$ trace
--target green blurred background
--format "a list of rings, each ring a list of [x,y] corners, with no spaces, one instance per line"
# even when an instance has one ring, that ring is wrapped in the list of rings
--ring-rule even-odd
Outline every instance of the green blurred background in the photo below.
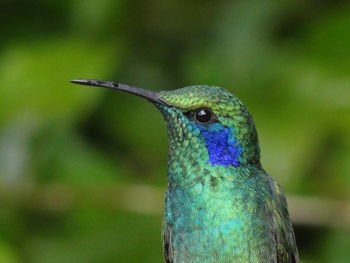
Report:
[[[161,237],[160,231],[163,198],[166,181],[167,141],[163,120],[154,106],[136,97],[99,88],[73,85],[67,81],[76,78],[92,78],[113,80],[155,90],[173,89],[194,84],[206,84],[222,86],[236,93],[247,106],[255,118],[260,137],[263,165],[280,183],[287,193],[301,257],[305,263],[318,262],[350,262],[350,15],[350,1],[320,1],[202,0],[146,0],[2,0],[0,7],[0,205],[0,263],[37,263],[162,262]]]

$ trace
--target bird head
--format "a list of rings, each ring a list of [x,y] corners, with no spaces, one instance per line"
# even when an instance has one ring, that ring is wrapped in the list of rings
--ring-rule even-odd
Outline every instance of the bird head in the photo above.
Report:
[[[198,169],[193,166],[210,168],[217,167],[229,167],[236,168],[249,165],[256,165],[260,166],[260,153],[256,131],[253,119],[241,101],[234,95],[221,87],[201,85],[196,85],[170,91],[162,91],[156,92],[119,83],[107,81],[101,81],[88,79],[72,80],[73,83],[85,85],[106,87],[130,93],[147,99],[156,105],[163,115],[167,126],[170,141],[169,158],[169,171],[173,171],[173,173],[182,173],[185,169],[188,173],[189,168]]]

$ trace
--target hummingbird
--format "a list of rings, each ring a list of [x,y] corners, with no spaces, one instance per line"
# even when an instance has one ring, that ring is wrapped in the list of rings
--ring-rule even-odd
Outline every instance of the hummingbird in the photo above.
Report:
[[[167,128],[169,139],[168,172],[162,235],[165,263],[299,263],[299,257],[292,225],[289,216],[286,198],[280,186],[263,168],[260,161],[260,151],[256,129],[252,116],[240,100],[233,94],[221,87],[202,85],[196,85],[169,91],[152,91],[116,82],[87,79],[71,80],[72,83],[109,88],[130,93],[146,99],[154,104],[163,115]]]

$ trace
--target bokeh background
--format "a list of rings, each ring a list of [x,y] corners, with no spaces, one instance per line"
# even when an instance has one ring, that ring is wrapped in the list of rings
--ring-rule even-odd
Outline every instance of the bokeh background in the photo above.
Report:
[[[259,0],[230,1],[226,0],[150,0],[146,1],[106,0],[2,0],[0,7],[0,263],[55,263],[162,262],[161,235],[160,231],[163,198],[166,181],[167,141],[163,120],[154,106],[136,97],[100,88],[72,85],[68,81],[75,78],[92,78],[113,80],[155,90],[173,89],[194,84],[220,85],[237,94],[255,117],[261,144],[263,165],[280,183],[287,193],[301,257],[305,263],[350,262],[350,11],[350,1],[310,0],[263,1]]]

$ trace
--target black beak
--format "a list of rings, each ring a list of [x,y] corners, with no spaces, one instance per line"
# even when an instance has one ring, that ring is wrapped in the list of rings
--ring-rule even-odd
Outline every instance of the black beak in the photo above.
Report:
[[[140,97],[144,98],[150,101],[150,102],[164,105],[169,106],[169,105],[160,98],[157,92],[152,91],[141,88],[136,87],[125,84],[119,83],[118,82],[106,81],[90,79],[79,79],[75,80],[70,80],[71,83],[84,85],[91,86],[96,86],[114,89],[133,94]]]

